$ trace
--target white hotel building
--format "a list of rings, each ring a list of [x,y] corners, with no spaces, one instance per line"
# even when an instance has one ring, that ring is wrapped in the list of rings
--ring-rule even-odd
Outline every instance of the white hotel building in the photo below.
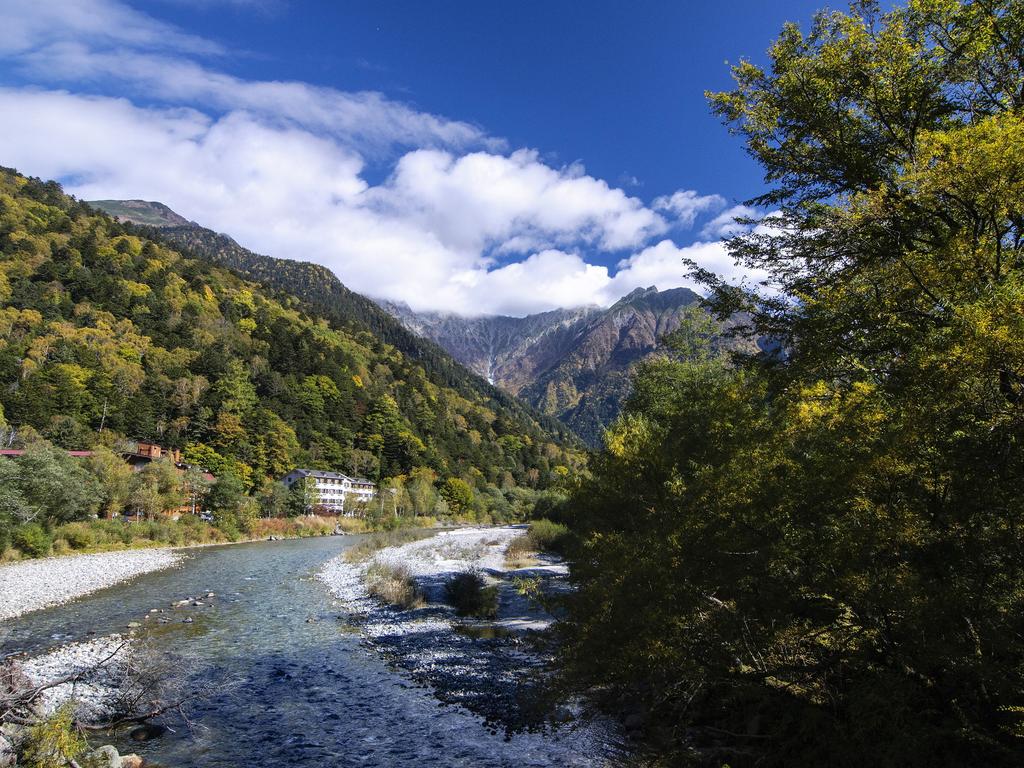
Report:
[[[376,496],[376,487],[372,481],[360,478],[354,478],[337,472],[301,468],[292,470],[281,481],[291,489],[300,482],[306,493],[307,500],[306,511],[311,511],[314,506],[321,507],[333,514],[343,514],[352,515],[356,513],[361,503],[368,503]]]

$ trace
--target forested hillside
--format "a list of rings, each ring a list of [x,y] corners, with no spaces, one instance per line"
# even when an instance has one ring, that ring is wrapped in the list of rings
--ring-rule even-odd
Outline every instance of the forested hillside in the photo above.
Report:
[[[676,335],[683,357],[643,364],[628,405],[566,510],[575,535],[564,680],[626,719],[656,765],[941,767],[1024,765],[1024,189],[1024,3],[913,1],[889,11],[874,3],[854,3],[849,14],[822,12],[806,34],[790,24],[771,48],[765,68],[746,62],[734,67],[735,89],[710,96],[712,106],[762,165],[770,191],[758,202],[777,211],[761,230],[730,242],[733,255],[771,275],[782,294],[753,296],[706,275],[719,318],[745,311],[754,334],[781,339],[786,357],[731,362],[705,346],[699,327]]]
[[[413,477],[431,481],[458,480],[457,493],[447,493],[452,512],[505,515],[524,500],[518,489],[543,489],[565,472],[573,457],[522,407],[513,407],[473,383],[453,362],[416,360],[355,320],[344,325],[337,314],[323,317],[308,303],[284,293],[273,294],[226,269],[184,256],[166,244],[155,242],[62,193],[60,187],[3,170],[0,174],[0,406],[3,420],[23,442],[37,433],[68,449],[121,440],[148,440],[183,450],[186,458],[219,474],[231,473],[253,488],[297,465],[327,467],[397,482],[401,491]]]
[[[555,418],[531,412],[517,399],[470,372],[437,344],[410,331],[373,301],[347,288],[333,272],[318,264],[276,258],[256,253],[241,246],[230,237],[189,221],[161,203],[136,200],[99,200],[89,204],[116,217],[137,234],[168,243],[186,255],[231,269],[274,292],[280,291],[300,299],[317,315],[354,331],[368,330],[380,339],[417,361],[434,381],[450,387],[470,398],[484,398],[494,401],[494,405],[517,413],[518,418],[538,421],[544,429],[563,440],[572,442],[571,432]],[[141,230],[134,230],[132,224],[142,226]]]

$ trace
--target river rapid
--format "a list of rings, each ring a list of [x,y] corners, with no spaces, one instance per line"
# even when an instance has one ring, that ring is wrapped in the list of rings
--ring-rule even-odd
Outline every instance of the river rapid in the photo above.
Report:
[[[352,536],[232,545],[191,550],[182,565],[97,592],[70,604],[32,613],[0,625],[0,652],[38,652],[66,643],[124,631],[129,622],[144,622],[150,646],[170,656],[191,687],[211,683],[230,685],[225,691],[192,706],[187,722],[178,716],[162,721],[173,730],[160,738],[143,744],[129,742],[125,731],[117,733],[111,743],[166,767],[201,766],[594,766],[608,765],[608,747],[589,732],[528,733],[508,736],[461,707],[442,705],[428,687],[422,687],[367,646],[341,607],[314,576],[319,567],[361,538]],[[198,606],[171,607],[175,602],[213,592],[217,596]],[[165,612],[148,614],[155,607]]]

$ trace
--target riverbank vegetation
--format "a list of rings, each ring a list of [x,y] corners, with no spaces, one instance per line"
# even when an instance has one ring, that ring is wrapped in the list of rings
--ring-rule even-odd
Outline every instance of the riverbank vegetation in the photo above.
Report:
[[[340,529],[347,533],[362,533],[368,530],[366,521],[354,518],[342,518],[308,515],[294,518],[257,518],[243,531],[226,531],[213,524],[191,516],[175,520],[92,519],[58,525],[48,529],[38,524],[27,524],[16,529],[8,547],[0,553],[0,562],[57,555],[78,554],[156,547],[179,547],[237,542],[247,540],[264,540],[272,537],[280,539],[330,535]]]
[[[493,621],[497,614],[498,600],[498,588],[496,584],[489,584],[484,574],[479,570],[467,570],[449,577],[445,585],[446,598],[459,616]]]
[[[1024,6],[1019,1],[917,1],[885,13],[873,2],[856,3],[851,13],[822,13],[806,35],[789,25],[771,48],[767,69],[745,62],[735,68],[736,89],[711,96],[711,103],[763,166],[771,190],[754,203],[773,213],[729,245],[735,257],[770,276],[772,292],[733,289],[698,271],[711,290],[709,309],[721,318],[747,312],[749,334],[777,342],[777,354],[730,360],[709,351],[707,325],[697,317],[674,338],[677,357],[647,363],[637,372],[632,398],[564,510],[574,532],[570,619],[564,626],[563,683],[623,718],[653,764],[796,766],[1009,766],[1024,763],[1024,494],[1024,60]]]
[[[423,596],[409,570],[404,564],[373,562],[368,567],[365,576],[365,581],[368,593],[386,604],[395,606],[404,610],[409,610],[423,605]]]

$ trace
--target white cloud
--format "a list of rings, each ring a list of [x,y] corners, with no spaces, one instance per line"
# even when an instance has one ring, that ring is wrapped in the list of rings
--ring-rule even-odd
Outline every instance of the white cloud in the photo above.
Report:
[[[56,42],[87,39],[98,45],[127,45],[160,50],[170,49],[197,54],[214,54],[222,52],[221,46],[202,38],[184,33],[172,26],[158,21],[116,0],[4,0],[0,5],[0,54],[7,55],[25,53]]]
[[[668,196],[660,196],[653,201],[652,206],[655,210],[663,211],[671,214],[680,225],[687,228],[692,227],[697,216],[704,213],[721,210],[726,204],[725,199],[718,194],[702,195],[693,190],[680,190]]]
[[[465,122],[449,120],[413,109],[375,92],[349,92],[292,81],[246,81],[174,55],[143,53],[121,49],[99,51],[79,42],[65,41],[52,44],[21,56],[19,60],[25,73],[46,82],[79,82],[116,81],[131,94],[142,94],[149,100],[158,99],[170,104],[198,104],[218,110],[246,110],[269,120],[291,122],[316,132],[329,135],[357,149],[379,153],[392,145],[501,148],[503,142],[485,136],[479,128]]]
[[[560,170],[541,163],[536,152],[522,149],[507,156],[476,152],[457,158],[447,152],[421,149],[402,156],[386,186],[374,191],[384,211],[401,212],[436,232],[443,241],[455,248],[481,250],[494,243],[532,236],[532,244],[547,241],[557,243],[584,240],[609,251],[636,246],[665,229],[664,221],[639,200],[607,185],[604,181],[585,175],[579,165]]]
[[[767,278],[767,273],[747,269],[735,264],[722,241],[698,242],[688,246],[681,247],[669,240],[663,240],[621,261],[609,290],[611,295],[621,295],[638,286],[656,285],[661,289],[683,286],[699,291],[702,287],[688,276],[689,269],[684,262],[691,261],[706,269],[714,272],[730,284],[755,287]]]
[[[756,209],[743,205],[736,205],[724,211],[710,221],[705,224],[701,231],[701,236],[706,239],[716,239],[729,238],[750,231],[751,225],[742,223],[736,219],[758,219],[759,213]]]
[[[232,236],[255,251],[328,265],[355,291],[406,302],[417,309],[524,314],[566,305],[609,304],[638,286],[688,286],[684,257],[736,278],[740,275],[720,243],[700,242],[682,248],[664,237],[675,226],[688,226],[725,206],[721,197],[684,190],[656,199],[650,206],[573,164],[559,168],[542,161],[536,150],[509,151],[474,125],[421,112],[376,93],[352,93],[295,82],[249,82],[200,64],[194,57],[218,54],[219,46],[163,24],[116,1],[5,3],[0,0],[0,24],[11,30],[0,47],[28,75],[51,88],[0,88],[0,162],[34,175],[64,180],[69,190],[83,199],[138,198],[163,201],[185,217]],[[384,182],[371,186],[364,175],[370,157],[390,171]],[[54,84],[113,88],[118,97],[51,89]],[[706,229],[713,238],[730,226],[724,215],[718,217]],[[625,252],[614,271],[590,261]],[[151,106],[143,107],[124,97],[142,93]]]

